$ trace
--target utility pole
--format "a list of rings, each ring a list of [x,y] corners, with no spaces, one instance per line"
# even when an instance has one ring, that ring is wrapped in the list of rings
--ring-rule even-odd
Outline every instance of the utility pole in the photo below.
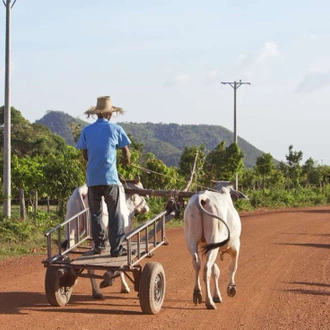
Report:
[[[249,82],[242,82],[240,79],[239,81],[227,82],[221,82],[221,84],[226,85],[230,85],[234,90],[234,142],[237,143],[238,143],[237,136],[237,119],[236,102],[236,98],[237,90],[240,86],[244,84],[251,85],[251,83]],[[236,180],[235,187],[236,185],[235,189],[238,190],[238,175],[236,172],[235,182]]]
[[[3,188],[4,196],[3,213],[4,217],[11,218],[11,116],[10,93],[10,16],[11,10],[17,0],[14,0],[12,4],[10,0],[2,0],[2,1],[6,8],[6,29],[5,52],[5,79],[4,112],[4,153],[3,176]]]

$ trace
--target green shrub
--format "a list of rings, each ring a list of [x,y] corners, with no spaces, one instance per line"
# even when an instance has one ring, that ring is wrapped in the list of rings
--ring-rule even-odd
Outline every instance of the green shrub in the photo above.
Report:
[[[46,254],[46,240],[43,234],[54,227],[63,220],[54,214],[51,216],[44,212],[40,211],[35,214],[30,213],[25,221],[21,221],[19,218],[12,216],[11,220],[5,219],[0,220],[0,258],[8,257],[9,256],[22,255],[34,253],[41,253]]]
[[[39,210],[35,213],[29,212],[25,221],[19,220],[19,213],[16,208],[12,213],[12,220],[4,219],[0,219],[0,256],[2,257],[34,253],[41,253],[46,255],[46,240],[43,233],[46,233],[64,220],[54,211],[49,214],[45,211]],[[330,203],[330,185],[321,188],[317,188],[279,189],[279,188],[260,190],[247,190],[243,192],[250,200],[238,200],[235,204],[237,211],[253,211],[261,208],[272,209],[279,209],[297,207],[304,207],[322,205],[326,205]],[[153,197],[147,200],[150,209],[149,213],[142,215],[137,215],[133,224],[133,228],[154,217],[164,210],[168,197]],[[178,217],[168,222],[167,227],[172,226],[182,226],[182,222],[184,209],[182,209]]]
[[[0,224],[0,236],[2,241],[9,243],[11,242],[16,243],[22,243],[26,241],[32,234],[34,230],[34,226],[31,223],[5,219],[5,220],[1,221]]]

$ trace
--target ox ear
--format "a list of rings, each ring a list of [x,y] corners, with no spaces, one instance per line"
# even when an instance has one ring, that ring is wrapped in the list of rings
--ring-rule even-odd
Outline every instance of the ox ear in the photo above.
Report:
[[[138,185],[141,181],[139,176],[137,176],[133,181],[134,184]]]
[[[234,187],[236,185],[236,181],[234,177],[230,182],[230,185]]]
[[[249,200],[249,198],[247,196],[242,193],[236,190],[232,189],[231,188],[230,193],[233,203],[234,202],[238,201],[236,200],[238,199],[242,199]]]

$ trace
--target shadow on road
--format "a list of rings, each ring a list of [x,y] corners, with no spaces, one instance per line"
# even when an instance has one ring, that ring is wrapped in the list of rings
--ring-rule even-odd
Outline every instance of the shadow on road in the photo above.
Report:
[[[293,235],[297,236],[295,235],[310,236],[317,236],[326,237],[330,236],[330,233],[327,234],[323,233],[309,233],[311,232],[305,233],[295,233],[297,232],[287,233],[285,232],[281,234],[286,235]]]
[[[276,245],[280,245],[295,246],[306,247],[310,247],[321,248],[330,249],[330,244],[326,244],[312,243],[273,243]]]
[[[330,284],[321,283],[317,283],[303,282],[296,281],[294,282],[286,282],[289,284],[305,285],[309,285],[321,287],[329,287],[330,289]]]
[[[71,314],[79,314],[84,313],[82,314],[105,315],[145,315],[140,308],[136,311],[119,309],[114,309],[110,307],[107,309],[101,309],[97,307],[95,308],[90,308],[90,304],[88,307],[84,308],[55,308],[57,307],[51,308],[42,308],[44,309],[29,308],[29,311],[33,311],[37,312],[38,311],[44,313],[44,312],[51,313],[57,313],[62,312],[66,314],[64,315]],[[122,305],[123,307],[127,307],[127,305]]]
[[[23,309],[21,308],[40,306],[40,307],[45,306],[48,304],[45,294],[37,292],[0,292],[0,314],[26,314],[20,310]]]
[[[56,307],[50,306],[44,293],[36,292],[0,292],[0,314],[20,314],[22,315],[27,314],[31,311],[66,313],[78,313],[101,314],[109,314],[136,315],[143,314],[139,304],[133,303],[137,298],[130,297],[120,298],[113,296],[109,296],[104,299],[110,302],[105,304],[103,299],[100,307],[101,301],[93,299],[90,295],[72,295],[69,303],[64,307]],[[124,310],[121,308],[126,308],[131,306],[133,310]],[[122,301],[130,301],[129,305]],[[83,303],[86,308],[82,307]],[[106,309],[102,309],[102,307],[106,307]]]
[[[300,288],[285,289],[284,291],[289,292],[300,294],[315,295],[320,296],[318,295],[325,296],[330,296],[330,291],[322,290],[318,289],[321,288],[330,288],[330,284],[322,283],[306,282],[301,282],[297,281],[293,282],[282,282],[291,285],[295,285],[304,286]]]
[[[308,289],[286,289],[283,291],[296,293],[298,294],[315,295],[326,296],[330,296],[330,292],[321,291]]]

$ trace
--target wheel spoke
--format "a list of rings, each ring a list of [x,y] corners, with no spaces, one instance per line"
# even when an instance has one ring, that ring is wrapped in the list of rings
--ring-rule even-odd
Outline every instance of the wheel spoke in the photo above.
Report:
[[[155,280],[154,289],[154,298],[156,303],[159,303],[162,299],[163,295],[163,291],[162,278],[160,274],[158,274]]]

